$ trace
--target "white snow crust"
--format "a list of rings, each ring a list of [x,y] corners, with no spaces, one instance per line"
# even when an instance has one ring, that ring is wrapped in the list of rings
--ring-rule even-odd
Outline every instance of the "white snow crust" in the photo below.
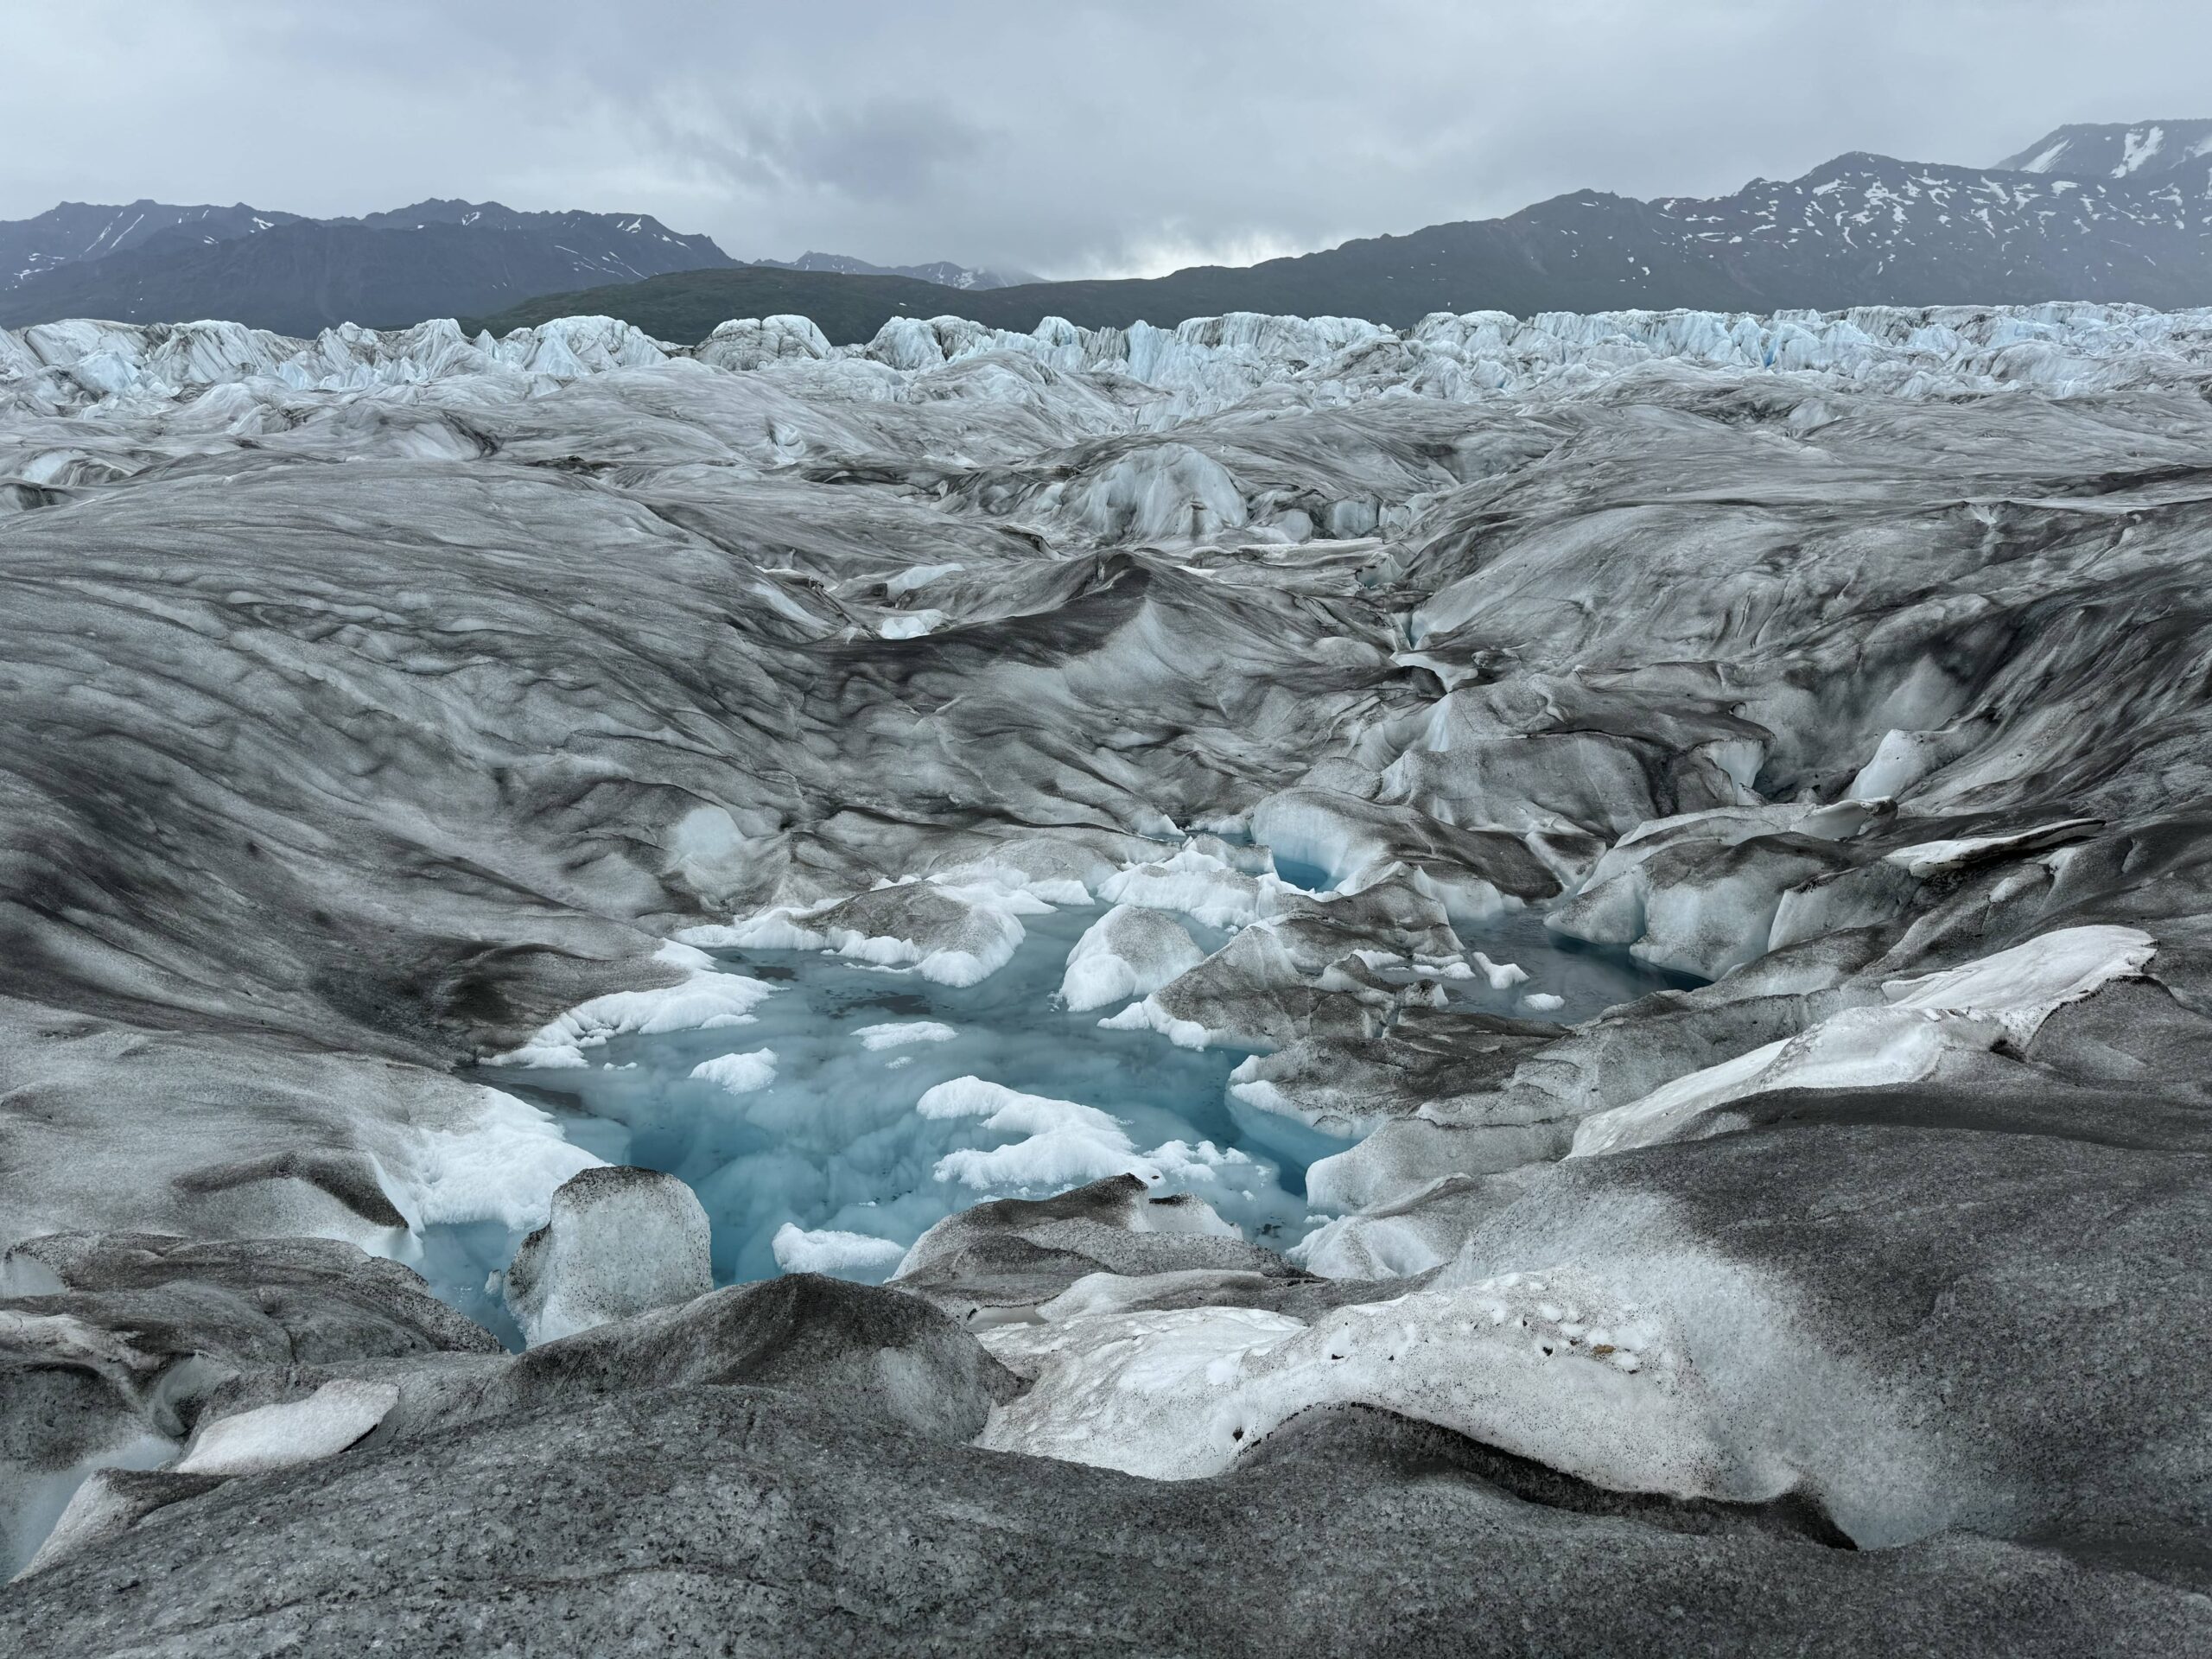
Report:
[[[543,1223],[553,1192],[575,1174],[603,1161],[565,1138],[552,1115],[505,1091],[486,1088],[474,1091],[480,1112],[473,1124],[459,1129],[427,1129],[417,1140],[411,1165],[402,1170],[386,1170],[385,1191],[416,1232],[424,1226],[495,1221],[511,1230],[525,1230]]]
[[[1192,1479],[1221,1472],[1244,1450],[1296,1414],[1322,1405],[1362,1403],[1437,1422],[1560,1468],[1603,1474],[1607,1484],[1650,1490],[1700,1491],[1720,1459],[1708,1436],[1694,1374],[1669,1325],[1569,1269],[1503,1274],[1468,1286],[1341,1308],[1310,1323],[1285,1314],[1241,1307],[1090,1313],[1039,1324],[998,1325],[981,1333],[987,1347],[1033,1384],[1023,1397],[993,1411],[982,1445],[1103,1465],[1157,1479]]]
[[[721,1056],[702,1062],[689,1073],[691,1077],[709,1082],[732,1094],[752,1093],[768,1087],[777,1077],[777,1055],[773,1050],[766,1048],[748,1052]]]

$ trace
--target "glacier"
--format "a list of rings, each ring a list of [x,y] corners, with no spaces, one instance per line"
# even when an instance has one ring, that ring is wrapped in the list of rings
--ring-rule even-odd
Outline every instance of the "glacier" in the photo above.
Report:
[[[54,323],[0,335],[0,1545],[7,1651],[608,1650],[648,1629],[797,1652],[961,1648],[1224,1652],[1715,1648],[2168,1654],[2205,1647],[2211,1042],[2212,313],[2057,303],[1832,314],[1438,315],[1414,327],[1246,315],[1103,331],[902,317],[851,347],[795,316],[734,320],[689,346],[600,317],[471,339],[450,321],[291,340],[226,324]]]
[[[1767,372],[1808,394],[1788,418],[1801,429],[1827,418],[1816,394],[1825,385],[1922,399],[2027,388],[2058,397],[2200,385],[2212,366],[2212,308],[2166,313],[2137,306],[2057,302],[2029,307],[1864,307],[1836,313],[1725,314],[1703,311],[1433,315],[1402,332],[1353,319],[1234,314],[1174,326],[1090,329],[1048,317],[1027,334],[950,317],[891,319],[866,345],[835,346],[804,316],[732,320],[693,347],[657,340],[632,325],[607,317],[566,317],[502,337],[467,336],[449,319],[383,333],[344,324],[307,341],[221,321],[155,325],[65,321],[0,331],[0,382],[14,413],[117,416],[162,405],[170,422],[245,433],[272,420],[294,393],[390,395],[419,388],[435,404],[540,395],[579,378],[683,361],[768,378],[792,392],[859,402],[999,401],[1073,405],[1056,411],[1108,430],[1157,430],[1234,405],[1271,385],[1290,382],[1322,404],[1408,396],[1463,403],[1533,392],[1586,393],[1649,365]],[[1330,528],[1361,534],[1355,510]],[[1185,464],[1203,473],[1208,458],[1194,449]],[[1092,384],[1050,392],[1067,375]]]

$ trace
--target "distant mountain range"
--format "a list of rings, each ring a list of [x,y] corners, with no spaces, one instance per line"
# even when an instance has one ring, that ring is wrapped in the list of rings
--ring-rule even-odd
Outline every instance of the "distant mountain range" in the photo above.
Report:
[[[447,315],[504,329],[576,312],[616,315],[668,340],[696,340],[725,318],[786,311],[810,315],[834,341],[865,340],[890,315],[960,314],[1022,330],[1055,314],[1090,327],[1177,321],[1234,310],[1354,315],[1403,327],[1431,311],[1691,308],[1754,311],[1873,304],[2000,303],[2076,298],[2175,307],[2212,303],[2212,119],[2060,128],[1990,169],[1848,154],[1789,182],[1758,179],[1724,198],[1642,200],[1588,191],[1554,198],[1503,219],[1445,224],[1243,268],[1195,267],[1155,279],[1058,283],[950,264],[886,268],[833,253],[740,264],[705,236],[681,236],[645,215],[518,213],[498,205],[435,200],[358,219],[312,220],[250,208],[136,203],[126,208],[67,204],[34,219],[0,225],[0,327],[80,315],[144,322],[221,316],[298,334],[343,320],[389,327]]]
[[[207,239],[226,240],[299,221],[299,215],[260,210],[245,206],[179,206],[142,200],[125,207],[66,202],[31,219],[0,222],[0,292],[56,268],[154,245],[181,246]]]
[[[300,335],[347,320],[372,326],[404,325],[429,315],[497,308],[552,289],[736,264],[708,237],[676,234],[650,215],[518,212],[499,204],[434,200],[359,219],[311,219],[247,207],[180,207],[143,200],[124,209],[67,203],[33,219],[0,225],[0,268],[15,277],[0,293],[0,326],[19,326],[70,315],[148,322],[219,317]]]
[[[0,223],[0,327],[84,315],[136,322],[225,317],[296,335],[347,320],[370,326],[402,326],[427,317],[493,311],[549,291],[739,264],[709,237],[675,233],[652,215],[518,212],[498,203],[432,200],[364,217],[318,219],[248,207],[182,206],[142,200],[123,207],[67,202],[32,219]],[[894,275],[961,289],[991,289],[1033,277],[942,263],[888,270],[849,257],[810,252],[797,262],[759,262],[782,269]]]
[[[2160,164],[2122,165],[2150,147],[2152,128],[2064,128],[2022,154],[2048,168],[1974,168],[1847,154],[1792,181],[1757,180],[1728,197],[1641,200],[1588,191],[1560,197],[1503,219],[1442,225],[1243,268],[1197,267],[1148,280],[1045,283],[966,294],[953,308],[939,292],[871,278],[814,273],[780,289],[781,308],[812,316],[835,342],[868,339],[887,317],[953,309],[984,323],[1025,330],[1049,315],[1091,327],[1175,321],[1234,310],[1357,316],[1403,327],[1432,311],[1701,308],[1719,310],[1834,309],[1864,304],[2029,303],[2057,298],[2139,302],[2166,308],[2212,303],[2212,154],[2186,155],[2183,135],[2212,132],[2210,123],[2165,123]],[[563,315],[607,312],[673,340],[696,340],[727,317],[760,314],[765,298],[750,271],[702,271],[537,299],[486,319],[496,331]],[[2076,155],[2091,165],[2082,173],[2059,170]]]

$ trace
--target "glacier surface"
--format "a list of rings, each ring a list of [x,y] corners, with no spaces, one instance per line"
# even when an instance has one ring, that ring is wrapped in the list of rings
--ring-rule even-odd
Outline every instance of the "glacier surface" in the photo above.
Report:
[[[55,323],[0,335],[0,1544],[27,1576],[0,1595],[0,1646],[22,1654],[99,1652],[156,1630],[169,1652],[617,1647],[646,1627],[821,1653],[919,1645],[1244,1652],[1627,1647],[1874,1650],[2177,1653],[2211,1643],[2202,1331],[2212,1319],[2212,314],[2068,304],[1814,315],[1434,315],[1414,328],[1245,315],[1112,331],[899,318],[865,346],[832,348],[804,318],[736,319],[687,347],[595,317],[474,340],[448,322],[292,340],[226,324]]]

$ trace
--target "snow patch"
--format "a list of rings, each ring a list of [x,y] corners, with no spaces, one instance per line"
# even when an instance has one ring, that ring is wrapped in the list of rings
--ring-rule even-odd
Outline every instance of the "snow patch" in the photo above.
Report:
[[[2101,827],[2101,820],[2076,817],[2008,834],[1934,841],[1913,844],[1885,855],[1885,862],[1902,868],[1916,878],[1925,878],[1954,871],[1997,854],[2011,851],[2040,850]]]
[[[1167,911],[1185,915],[1205,927],[1238,929],[1275,912],[1278,895],[1295,890],[1271,874],[1254,875],[1237,869],[1219,855],[1187,842],[1180,850],[1163,860],[1128,867],[1106,879],[1097,889],[1100,899],[1112,905]]]
[[[2088,997],[2111,982],[2140,974],[2157,953],[2154,938],[2135,928],[2106,925],[2059,930],[1959,967],[1916,977],[1885,982],[1882,993],[1898,1008],[1948,1012],[1999,1022],[2015,1046],[2025,1046],[2045,1020],[2060,1007]]]
[[[494,1221],[511,1230],[527,1230],[544,1222],[554,1192],[582,1170],[599,1166],[602,1160],[566,1141],[555,1117],[524,1100],[494,1089],[476,1090],[478,1116],[465,1129],[426,1131],[416,1141],[412,1172],[386,1172],[385,1191],[416,1233],[426,1226]]]
[[[1253,1160],[1239,1150],[1220,1151],[1209,1141],[1171,1141],[1147,1154],[1140,1154],[1120,1121],[1101,1109],[1077,1103],[1021,1093],[970,1075],[934,1086],[921,1096],[915,1110],[925,1118],[975,1117],[982,1131],[1020,1137],[995,1149],[961,1148],[939,1158],[933,1168],[933,1178],[980,1190],[1002,1192],[1058,1191],[1122,1174],[1133,1174],[1154,1186],[1166,1180],[1212,1179],[1230,1166],[1252,1166]]]
[[[948,619],[948,613],[939,609],[924,609],[894,613],[887,617],[878,626],[879,637],[887,640],[904,640],[924,637],[943,626]]]
[[[1169,1014],[1159,1002],[1155,995],[1148,995],[1140,1001],[1132,1003],[1116,1014],[1101,1019],[1098,1023],[1102,1028],[1120,1031],[1154,1031],[1182,1048],[1198,1050],[1234,1042],[1236,1034]]]

